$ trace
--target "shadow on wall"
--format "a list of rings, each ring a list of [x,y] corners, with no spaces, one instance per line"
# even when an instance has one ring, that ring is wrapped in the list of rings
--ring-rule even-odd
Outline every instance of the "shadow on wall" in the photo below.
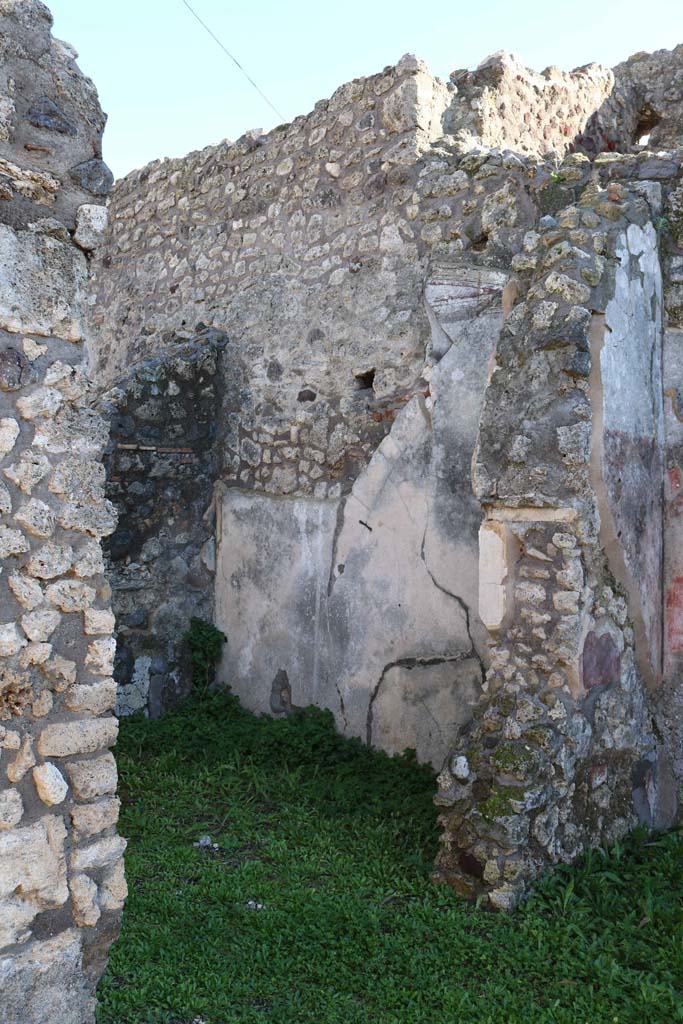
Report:
[[[117,713],[124,715],[144,708],[154,718],[189,692],[191,673],[181,639],[192,616],[213,620],[214,529],[213,490],[219,463],[216,442],[220,432],[225,335],[213,330],[206,330],[135,367],[129,377],[103,396],[101,404],[112,425],[106,457],[107,493],[119,511],[119,523],[106,548],[117,626],[117,650],[115,671],[118,687]]]

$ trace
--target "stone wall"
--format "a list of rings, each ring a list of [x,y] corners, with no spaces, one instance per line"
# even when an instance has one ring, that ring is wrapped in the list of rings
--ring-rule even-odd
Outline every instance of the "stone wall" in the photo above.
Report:
[[[345,86],[292,124],[137,171],[115,187],[90,289],[91,367],[117,398],[109,491],[124,514],[111,543],[115,608],[121,612],[121,703],[156,711],[177,692],[181,654],[167,640],[194,608],[212,615],[229,637],[219,677],[258,712],[281,714],[311,702],[331,709],[341,730],[392,752],[409,747],[442,769],[439,794],[444,834],[437,874],[469,895],[485,893],[493,906],[511,907],[544,867],[625,833],[638,820],[660,827],[675,820],[683,744],[678,634],[677,413],[677,350],[682,305],[681,149],[661,152],[637,143],[645,135],[680,146],[681,49],[631,58],[613,72],[593,65],[568,74],[549,68],[539,76],[503,53],[443,84],[413,58]],[[205,344],[213,382],[196,398],[197,376],[185,377],[186,410],[165,399],[176,356],[186,342],[199,369]],[[180,528],[182,586],[174,577],[173,526],[187,493],[171,456],[186,455],[197,483],[196,502]],[[213,423],[184,451],[165,452],[211,409]],[[213,530],[216,544],[214,597],[206,576],[214,567],[205,542]],[[140,616],[140,595],[161,618]],[[210,332],[220,332],[226,343],[214,352]]]
[[[118,632],[115,673],[118,683],[117,714],[129,714],[144,708],[155,718],[164,706],[170,706],[189,691],[191,675],[182,639],[193,614],[210,621],[214,618],[215,516],[213,505],[219,458],[215,443],[219,430],[222,395],[220,354],[226,340],[214,330],[137,365],[128,376],[103,396],[100,409],[110,424],[110,440],[105,458],[108,496],[119,510],[118,529],[105,545],[111,586],[115,589]]]
[[[83,372],[85,282],[88,274],[87,233],[101,211],[92,205],[107,174],[98,160],[104,119],[91,83],[80,74],[69,47],[50,39],[50,15],[41,3],[1,0],[0,5],[0,494],[0,608],[0,984],[3,1024],[85,1024],[94,1020],[94,989],[106,963],[107,950],[118,929],[125,890],[122,854],[126,842],[117,835],[116,766],[108,749],[116,740],[113,620],[99,539],[115,529],[115,511],[105,497],[103,456],[108,426],[91,408],[92,389]]]
[[[586,189],[577,205],[564,208],[529,239],[527,269],[520,276],[520,297],[502,333],[482,417],[474,475],[476,490],[488,513],[482,528],[482,614],[495,640],[485,694],[439,782],[444,836],[437,870],[466,894],[485,890],[494,906],[514,906],[529,879],[557,860],[573,860],[586,845],[611,842],[640,820],[659,827],[673,823],[676,803],[669,763],[658,746],[645,684],[660,680],[661,597],[659,587],[663,429],[661,399],[661,280],[652,209],[638,191],[611,182],[606,189]],[[533,420],[523,415],[530,401],[535,411]]]
[[[333,710],[340,728],[391,750],[416,747],[420,756],[441,764],[452,729],[467,717],[481,682],[485,643],[476,611],[478,506],[472,494],[469,469],[489,360],[501,324],[500,300],[510,261],[537,212],[526,188],[527,169],[519,157],[481,152],[455,156],[443,143],[429,144],[437,114],[424,112],[425,103],[440,108],[450,94],[412,58],[376,77],[346,86],[310,115],[262,140],[253,137],[136,173],[118,185],[110,203],[110,228],[100,251],[92,289],[98,373],[112,376],[142,352],[162,353],[206,324],[225,333],[220,408],[216,416],[217,622],[230,638],[220,676],[253,709],[278,712],[313,701]],[[134,644],[134,657],[118,662],[124,708],[132,678],[145,689],[153,658],[169,660],[155,624],[144,636],[125,623],[145,579],[144,601],[167,610],[171,593],[185,596],[176,608],[189,618],[189,596],[207,613],[211,606],[196,590],[170,586],[164,537],[148,543],[155,554],[139,574],[136,554],[126,568],[127,506],[117,494],[121,472],[116,468],[111,492],[124,515],[111,547],[118,561],[113,580],[123,650]],[[124,454],[125,474],[144,472],[139,455]],[[163,437],[174,404],[161,404],[157,434]]]

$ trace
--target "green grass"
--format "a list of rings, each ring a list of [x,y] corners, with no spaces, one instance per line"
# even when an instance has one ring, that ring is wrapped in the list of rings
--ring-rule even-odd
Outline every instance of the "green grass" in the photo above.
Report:
[[[436,838],[433,773],[408,758],[391,759],[336,736],[327,714],[312,709],[281,721],[249,715],[227,694],[192,701],[155,724],[139,719],[123,721],[118,751],[124,805],[120,829],[129,839],[127,867],[130,890],[121,932],[100,990],[99,1024],[188,1024],[196,1019],[212,1024],[621,1024],[672,1024],[683,1019],[683,841],[678,833],[650,839],[641,834],[606,854],[596,850],[575,869],[560,868],[544,881],[522,909],[510,917],[474,910],[445,888],[428,881]],[[203,832],[220,845],[217,852],[192,846]]]

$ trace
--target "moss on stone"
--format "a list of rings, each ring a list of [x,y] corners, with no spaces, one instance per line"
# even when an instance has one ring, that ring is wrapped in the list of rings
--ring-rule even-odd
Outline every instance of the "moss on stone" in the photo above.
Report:
[[[516,813],[513,803],[524,799],[525,791],[522,787],[510,786],[504,786],[494,783],[487,798],[479,807],[479,813],[484,820],[491,821],[497,818]]]
[[[530,753],[518,744],[507,742],[498,747],[491,756],[491,762],[497,770],[505,774],[510,774],[525,777],[528,769],[533,759]]]

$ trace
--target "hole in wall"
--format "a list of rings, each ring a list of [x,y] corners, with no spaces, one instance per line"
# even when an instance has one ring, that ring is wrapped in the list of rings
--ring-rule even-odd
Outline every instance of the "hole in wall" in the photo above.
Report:
[[[304,388],[298,393],[297,400],[300,402],[307,402],[314,401],[317,396],[315,391],[310,388]]]
[[[662,118],[660,114],[647,102],[638,111],[636,117],[636,124],[633,133],[633,143],[640,145],[648,145],[651,131],[661,122]]]
[[[354,373],[356,390],[361,391],[372,390],[374,386],[374,381],[376,372],[374,367],[373,367],[365,371]]]

